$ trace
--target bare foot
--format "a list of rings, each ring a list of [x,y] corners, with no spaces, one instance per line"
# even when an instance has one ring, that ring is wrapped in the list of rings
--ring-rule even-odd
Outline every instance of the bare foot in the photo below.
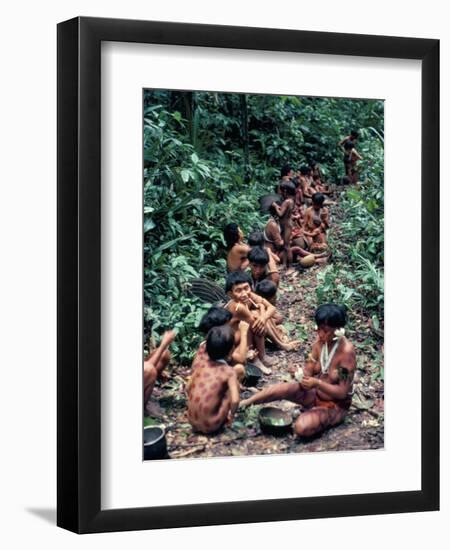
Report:
[[[253,363],[256,366],[260,369],[263,373],[264,374],[268,375],[272,373],[272,370],[265,365],[259,358],[256,358]]]
[[[285,351],[294,351],[298,350],[299,347],[301,342],[299,341],[293,341],[284,345],[283,347]]]

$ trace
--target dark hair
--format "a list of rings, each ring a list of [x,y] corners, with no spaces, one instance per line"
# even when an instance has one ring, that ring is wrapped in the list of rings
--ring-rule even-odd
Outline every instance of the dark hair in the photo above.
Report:
[[[291,178],[291,182],[294,184],[295,188],[299,188],[298,187],[300,184],[300,180],[298,176],[294,176],[296,177]]]
[[[221,307],[213,306],[205,313],[200,322],[198,327],[201,332],[205,334],[209,332],[210,329],[216,326],[220,326],[224,325],[230,321],[232,317],[231,312]]]
[[[316,174],[313,174],[313,179],[320,179],[320,175],[318,173],[314,173]]]
[[[351,130],[350,135],[353,137],[351,138],[357,139],[359,136],[359,132],[356,130]]]
[[[253,247],[254,246],[263,246],[264,242],[264,235],[262,231],[256,230],[250,233],[248,237],[248,244]]]
[[[296,189],[296,188],[293,182],[289,181],[283,181],[280,185],[280,190],[286,192],[287,195],[291,195],[291,196],[295,195]]]
[[[287,164],[286,164],[282,166],[281,171],[281,177],[287,176],[292,169],[291,165]]]
[[[259,246],[251,248],[248,254],[248,259],[250,263],[253,263],[262,266],[266,266],[269,262],[269,255],[267,251],[263,248]]]
[[[271,204],[271,206],[269,208],[269,214],[273,217],[278,217],[278,213],[273,204]]]
[[[236,271],[228,274],[226,280],[225,287],[225,291],[227,292],[231,291],[234,285],[240,284],[247,283],[252,287],[252,281],[249,274],[243,271]]]
[[[347,176],[344,176],[341,180],[341,184],[343,185],[347,185],[351,183],[351,179]]]
[[[300,173],[303,175],[307,175],[309,172],[309,166],[305,165],[302,165],[300,168]]]
[[[314,193],[311,198],[312,198],[312,202],[313,204],[322,206],[324,202],[325,198],[323,194],[321,193]]]
[[[265,279],[256,284],[255,290],[256,293],[264,298],[269,299],[276,295],[277,287],[275,283],[269,279]]]
[[[315,321],[317,326],[326,325],[331,327],[336,328],[344,327],[347,321],[346,314],[346,309],[344,306],[335,304],[323,304],[316,309],[315,316]]]
[[[232,328],[228,325],[214,327],[209,331],[206,342],[206,350],[208,355],[212,360],[216,361],[220,359],[225,359],[233,348],[234,344],[234,334]]]
[[[224,238],[226,242],[226,245],[228,250],[232,248],[239,240],[239,226],[235,223],[230,223],[225,226],[223,234],[224,234]]]
[[[344,149],[346,150],[350,150],[354,148],[354,143],[351,141],[349,140],[344,143]]]

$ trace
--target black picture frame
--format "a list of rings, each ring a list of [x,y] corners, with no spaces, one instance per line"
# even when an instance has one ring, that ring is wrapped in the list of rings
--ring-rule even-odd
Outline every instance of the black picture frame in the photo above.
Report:
[[[179,23],[78,17],[58,24],[58,137],[58,270],[57,483],[57,525],[78,533],[85,533],[316,518],[439,510],[439,40],[425,39]],[[101,418],[100,414],[101,376],[101,311],[100,214],[101,210],[100,169],[101,164],[100,131],[101,126],[100,53],[102,41],[108,41],[263,50],[421,60],[422,64],[422,250],[427,252],[427,262],[422,262],[421,327],[422,354],[421,403],[421,491],[414,491],[216,503],[105,510],[101,510]]]

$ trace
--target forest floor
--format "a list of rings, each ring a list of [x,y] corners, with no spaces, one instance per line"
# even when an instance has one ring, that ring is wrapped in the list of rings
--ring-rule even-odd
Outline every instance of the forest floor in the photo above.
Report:
[[[185,386],[190,374],[190,368],[178,365],[169,365],[168,378],[155,387],[150,405],[160,405],[151,407],[151,416],[145,416],[144,425],[163,424],[166,428],[168,453],[171,458],[186,458],[228,456],[240,456],[350,450],[381,449],[384,445],[384,383],[381,375],[383,362],[383,339],[372,331],[369,317],[362,312],[351,311],[352,327],[347,330],[347,337],[355,344],[357,355],[357,372],[355,377],[353,401],[348,414],[342,423],[313,438],[297,438],[291,433],[280,437],[268,435],[261,431],[258,419],[259,409],[266,405],[256,405],[237,411],[232,425],[213,435],[205,435],[194,433],[188,421]],[[277,308],[284,316],[284,324],[292,338],[301,340],[300,349],[295,352],[280,351],[268,346],[268,355],[277,359],[270,375],[263,376],[257,385],[257,390],[274,383],[292,381],[297,368],[303,364],[315,338],[313,317],[316,305],[317,272],[324,268],[318,265],[306,270],[296,266],[296,270],[290,276],[283,276],[278,293]],[[301,413],[301,406],[286,401],[272,404],[291,413],[294,419]],[[334,236],[339,236],[340,205],[332,206]],[[246,389],[241,392],[241,400],[251,396],[250,390]]]

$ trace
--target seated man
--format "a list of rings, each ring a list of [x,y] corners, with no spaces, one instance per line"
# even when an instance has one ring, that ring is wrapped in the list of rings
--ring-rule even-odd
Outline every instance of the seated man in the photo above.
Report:
[[[251,325],[248,334],[249,348],[255,347],[259,357],[253,362],[266,374],[272,373],[269,367],[274,362],[266,356],[265,345],[265,336],[269,337],[272,342],[285,351],[291,351],[298,348],[299,342],[285,342],[279,332],[274,322],[271,318],[275,315],[276,311],[275,307],[266,300],[252,292],[251,287],[251,280],[248,274],[244,272],[235,272],[228,275],[225,289],[231,299],[227,304],[227,309],[233,314],[233,318],[232,322],[244,321]]]
[[[250,247],[243,242],[244,236],[242,231],[236,223],[229,223],[224,229],[224,237],[227,248],[227,268],[228,272],[243,270],[247,268],[249,264],[247,257]]]
[[[153,391],[156,380],[161,374],[166,365],[168,364],[171,356],[168,348],[175,338],[176,333],[173,329],[164,333],[159,346],[150,355],[144,362],[143,387],[144,385],[144,407],[145,409]]]
[[[267,279],[272,281],[277,286],[278,286],[280,279],[279,273],[277,268],[273,271],[271,270],[270,263],[270,257],[265,248],[258,246],[253,246],[250,250],[248,257],[250,264],[251,275],[253,284],[253,288],[255,288],[256,284],[261,281]]]
[[[239,403],[239,385],[235,370],[228,363],[234,344],[234,336],[232,328],[228,325],[213,327],[208,333],[206,344],[206,351],[207,355],[203,363],[195,368],[187,388],[188,396],[188,419],[195,431],[207,434],[216,432],[225,424],[231,424]]]
[[[318,434],[330,427],[342,422],[349,410],[352,398],[352,385],[356,367],[355,348],[344,335],[343,327],[346,323],[345,309],[341,306],[333,304],[323,304],[316,310],[315,319],[318,329],[318,336],[309,355],[304,368],[300,373],[299,381],[272,385],[241,402],[241,406],[248,406],[252,404],[265,403],[285,399],[303,406],[305,410],[299,416],[294,425],[294,430],[297,435],[307,437]]]
[[[325,198],[323,194],[319,193],[315,193],[312,197],[312,205],[305,211],[303,235],[304,236],[309,248],[312,252],[317,251],[322,251],[327,249],[326,231],[329,229],[329,218],[328,209],[323,206]]]

